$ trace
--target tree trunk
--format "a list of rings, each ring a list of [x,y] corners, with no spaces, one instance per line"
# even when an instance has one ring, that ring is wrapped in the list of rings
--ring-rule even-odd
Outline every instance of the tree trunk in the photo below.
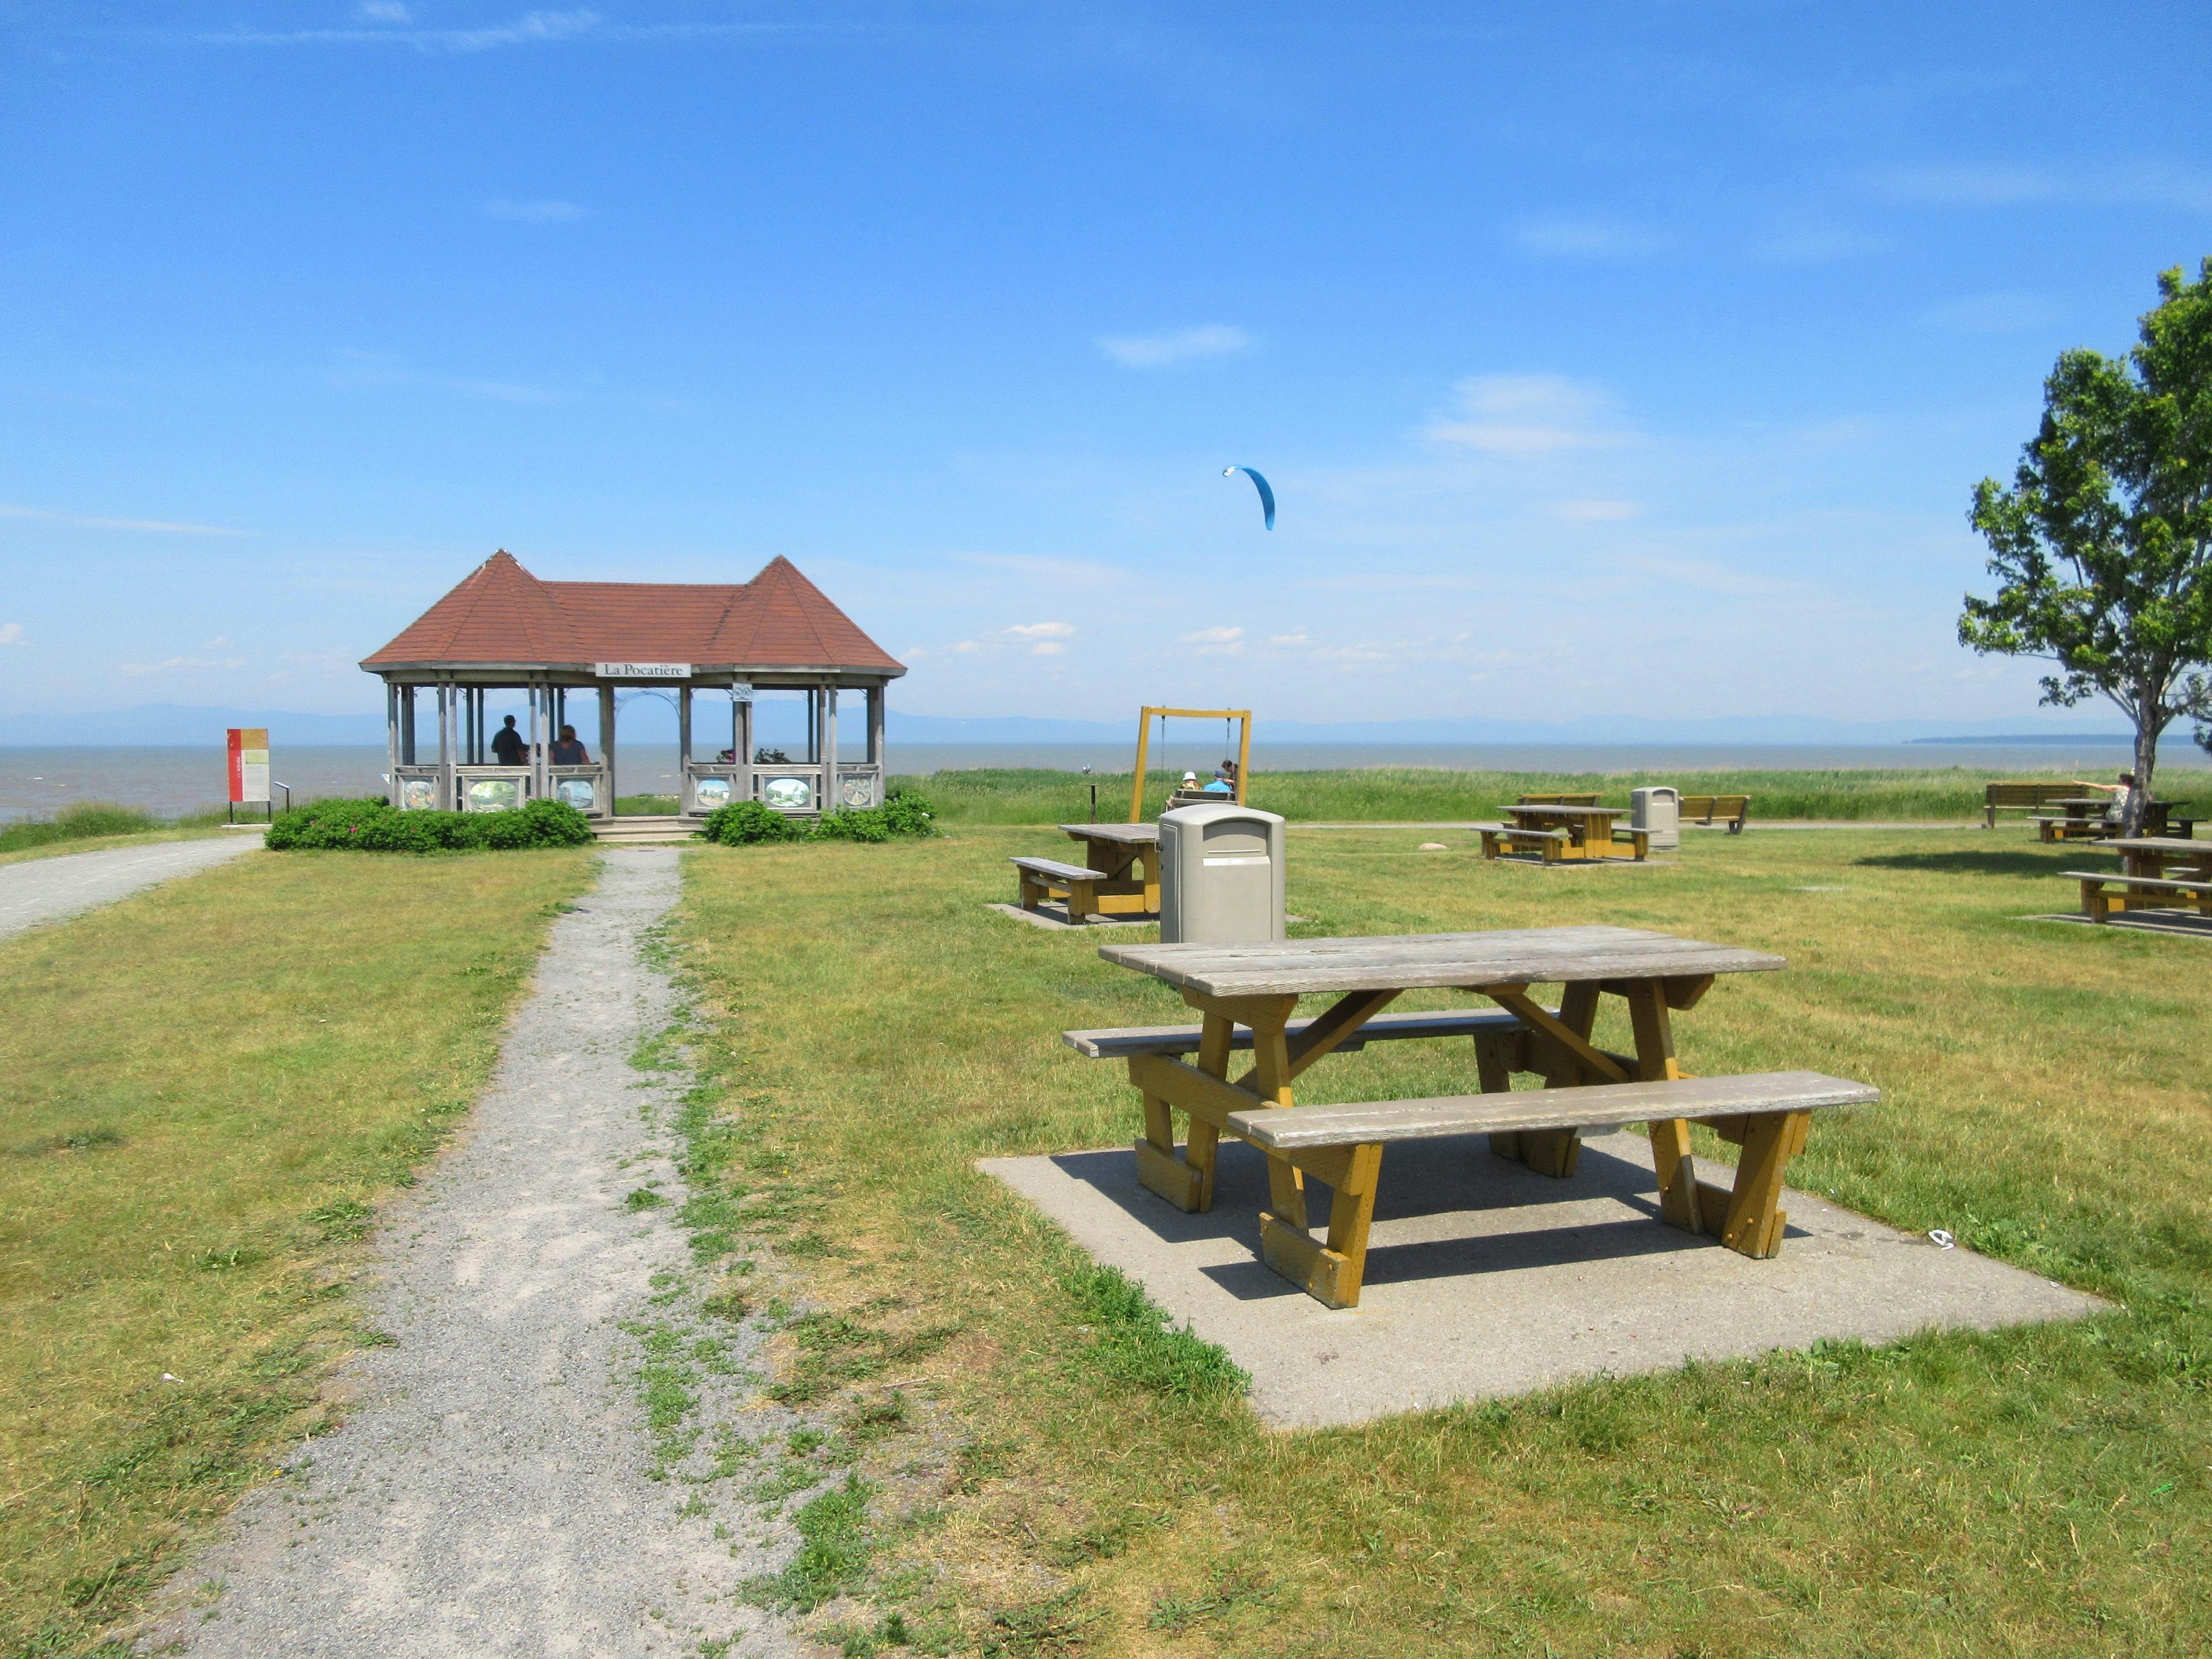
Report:
[[[2162,725],[2156,714],[2160,705],[2149,687],[2138,698],[2135,738],[2133,770],[2136,781],[2123,821],[2122,833],[2129,838],[2141,836],[2151,793],[2158,740]]]

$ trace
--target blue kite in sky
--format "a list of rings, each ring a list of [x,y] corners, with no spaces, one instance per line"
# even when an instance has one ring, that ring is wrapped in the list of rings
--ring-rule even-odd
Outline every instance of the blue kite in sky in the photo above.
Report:
[[[1233,465],[1224,469],[1223,476],[1228,478],[1241,471],[1249,477],[1256,488],[1262,507],[1266,529],[1272,531],[1274,526],[1276,507],[1274,495],[1267,481],[1259,471],[1250,466]]]

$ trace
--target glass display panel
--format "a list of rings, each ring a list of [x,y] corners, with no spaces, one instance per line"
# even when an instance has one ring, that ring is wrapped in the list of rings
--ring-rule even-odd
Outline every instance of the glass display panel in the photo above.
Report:
[[[474,813],[519,809],[522,803],[521,781],[512,779],[483,779],[470,784],[466,793],[466,810]]]
[[[840,785],[840,801],[846,808],[857,810],[870,808],[876,805],[875,793],[876,779],[872,774],[857,774],[842,776]]]
[[[402,810],[430,810],[437,805],[437,790],[434,780],[417,779],[404,779],[400,785],[398,805]]]
[[[807,779],[791,776],[766,778],[762,786],[762,799],[770,807],[787,811],[802,811],[809,809],[813,804],[813,786]]]
[[[597,787],[595,781],[588,778],[565,778],[556,783],[556,796],[559,800],[580,811],[589,811],[596,807]]]
[[[696,780],[694,787],[696,805],[702,811],[710,811],[729,804],[732,798],[732,781],[726,778],[710,776]]]

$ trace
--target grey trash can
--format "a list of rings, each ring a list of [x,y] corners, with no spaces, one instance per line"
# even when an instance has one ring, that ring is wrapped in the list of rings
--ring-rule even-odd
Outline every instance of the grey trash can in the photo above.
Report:
[[[1160,823],[1161,936],[1163,943],[1249,944],[1281,941],[1285,937],[1285,821],[1279,816],[1230,803],[1182,807],[1163,814]]]
[[[1631,791],[1631,828],[1648,832],[1650,848],[1673,849],[1680,846],[1680,791],[1669,786],[1639,787]]]

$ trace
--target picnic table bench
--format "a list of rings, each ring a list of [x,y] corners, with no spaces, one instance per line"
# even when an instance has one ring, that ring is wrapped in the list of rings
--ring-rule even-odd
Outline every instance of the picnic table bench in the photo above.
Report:
[[[1149,915],[1159,910],[1158,826],[1153,823],[1060,823],[1059,830],[1083,844],[1085,859],[1080,866],[1039,857],[1018,857],[1010,860],[1019,873],[1021,908],[1036,910],[1054,898],[1064,898],[1070,921],[1081,923],[1093,915]]]
[[[1679,821],[1683,823],[1696,823],[1705,827],[1712,827],[1717,820],[1724,822],[1729,834],[1741,834],[1747,825],[1751,797],[1747,794],[1717,794],[1703,795],[1682,794],[1679,801]]]
[[[1261,1254],[1267,1266],[1333,1309],[1358,1305],[1383,1147],[1481,1132],[1494,1152],[1554,1177],[1573,1174],[1583,1127],[1643,1121],[1653,1143],[1661,1218],[1758,1258],[1778,1250],[1786,1218],[1778,1205],[1788,1159],[1802,1148],[1812,1110],[1879,1098],[1869,1086],[1803,1073],[1692,1080],[1674,1059],[1671,1013],[1694,1006],[1721,973],[1780,969],[1781,957],[1642,930],[1594,926],[1452,934],[1306,940],[1235,946],[1194,945],[1104,946],[1101,957],[1176,986],[1203,1024],[1063,1034],[1080,1053],[1124,1059],[1144,1101],[1145,1132],[1133,1148],[1139,1182],[1187,1212],[1212,1206],[1218,1139],[1224,1133],[1254,1144],[1267,1158],[1270,1198],[1260,1218]],[[1386,1039],[1472,1036],[1480,1094],[1346,1107],[1296,1107],[1292,1082],[1327,1054]],[[1695,1120],[1744,1148],[1731,1187],[1698,1180],[1687,1137]],[[1407,992],[1449,988],[1486,997],[1499,1012],[1387,1015],[1387,1006]],[[1590,1040],[1601,996],[1626,1000],[1637,1054],[1613,1054]],[[1310,1175],[1333,1190],[1326,1243],[1310,1232],[1304,1179]],[[1299,996],[1330,994],[1340,999],[1317,1018],[1291,1019]],[[1513,1073],[1540,1072],[1547,1090],[1512,1091]],[[1531,986],[1563,985],[1556,1010],[1531,997]],[[1253,1068],[1231,1083],[1231,1054],[1249,1046]],[[1186,1143],[1174,1140],[1175,1112],[1188,1121]]]
[[[2080,881],[2082,914],[2097,922],[2106,922],[2112,913],[2171,906],[2176,896],[2194,896],[2200,914],[2212,915],[2212,842],[2165,836],[2118,838],[2106,843],[2120,854],[2124,867],[2120,872],[2063,872],[2063,878]],[[2167,875],[2170,866],[2179,866],[2183,872],[2177,879]]]
[[[1543,862],[1589,861],[1620,857],[1623,850],[1615,833],[1626,835],[1628,856],[1642,861],[1648,854],[1649,832],[1620,828],[1618,822],[1629,816],[1623,809],[1561,803],[1523,802],[1498,809],[1513,822],[1477,824],[1485,859],[1497,859],[1503,851],[1538,853]]]
[[[1600,793],[1523,793],[1517,798],[1517,804],[1524,805],[1572,805],[1595,807],[1600,804]]]

